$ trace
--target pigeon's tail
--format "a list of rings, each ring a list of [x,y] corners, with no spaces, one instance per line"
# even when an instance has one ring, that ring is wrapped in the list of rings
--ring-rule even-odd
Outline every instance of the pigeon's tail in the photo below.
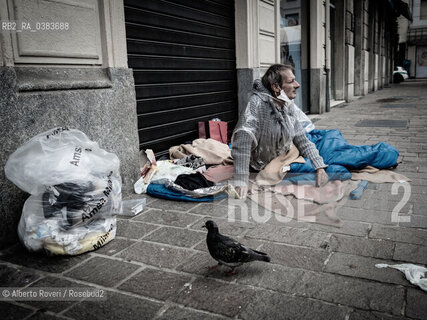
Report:
[[[270,257],[266,255],[264,256],[260,255],[262,256],[259,256],[259,260],[262,261],[269,262],[271,261]]]
[[[265,253],[259,251],[253,250],[254,254],[253,257],[254,255],[255,260],[263,261],[268,262],[272,261],[271,260],[269,256]]]

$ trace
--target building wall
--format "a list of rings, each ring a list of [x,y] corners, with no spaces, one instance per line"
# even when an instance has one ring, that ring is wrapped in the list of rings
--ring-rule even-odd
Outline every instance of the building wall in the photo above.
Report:
[[[239,112],[246,107],[252,87],[253,81],[261,77],[268,67],[272,64],[280,62],[279,41],[280,41],[279,4],[279,0],[235,0],[236,28],[235,27],[236,36],[236,61],[238,84]]]
[[[337,100],[351,101],[357,96],[362,96],[388,85],[391,79],[391,64],[387,61],[392,61],[391,38],[387,34],[391,21],[387,15],[391,9],[387,0],[338,0],[332,1],[303,0],[295,2],[296,8],[286,2],[286,14],[300,12],[302,41],[301,49],[302,82],[305,87],[309,87],[307,96],[302,99],[304,105],[308,104],[310,113],[320,113],[327,112],[329,108],[328,92]],[[239,110],[246,105],[253,80],[261,75],[270,64],[280,62],[277,51],[277,37],[272,33],[276,22],[276,36],[279,20],[280,1],[236,0],[236,23],[237,65],[239,75]],[[335,29],[331,30],[330,3],[335,5]],[[329,88],[334,78],[335,90]],[[335,37],[331,39],[332,31]]]
[[[412,3],[412,10],[413,20],[411,24],[410,23],[410,28],[421,28],[426,26],[427,24],[427,5],[424,1],[423,5],[421,0],[413,0]]]
[[[369,92],[377,90],[387,86],[392,80],[391,73],[392,75],[393,48],[397,45],[394,41],[393,13],[387,2],[383,1],[364,0],[362,1],[354,1],[354,19],[355,23],[354,40],[355,57],[354,92],[354,96],[361,96],[365,95]]]
[[[369,92],[378,90],[388,85],[391,79],[391,70],[388,66],[387,61],[391,55],[389,48],[391,39],[388,33],[392,22],[389,16],[391,9],[386,1],[365,0],[361,1],[347,0],[337,0],[333,1],[310,1],[310,25],[315,35],[311,34],[310,45],[314,46],[316,52],[310,51],[311,61],[319,66],[323,63],[326,72],[330,70],[330,77],[334,79],[334,86],[331,87],[331,99],[351,101],[356,96],[362,96]],[[328,101],[321,101],[317,99],[325,94],[322,87],[317,85],[321,79],[314,77],[314,86],[311,90],[311,95],[312,102],[310,112],[315,113],[321,113],[328,110]],[[330,3],[335,6],[335,27],[333,31],[332,18],[329,11],[324,9],[329,7]],[[325,42],[322,34],[324,31],[328,36]]]
[[[410,23],[407,18],[403,17],[404,16],[399,16],[398,19],[398,29],[399,39],[399,43],[406,43],[407,41],[407,37],[409,25]]]
[[[51,1],[0,0],[0,21],[18,21],[17,30],[3,30],[0,34],[0,136],[2,148],[0,155],[0,167],[3,168],[10,154],[34,135],[59,126],[65,126],[78,129],[84,132],[106,150],[117,154],[120,160],[124,195],[132,192],[134,180],[138,177],[139,170],[137,125],[133,76],[127,64],[123,9],[122,1],[108,0],[104,1],[88,0],[76,2],[71,0]],[[0,222],[0,247],[16,240],[16,229],[24,201],[28,195],[21,191],[7,180],[2,169],[0,185],[1,193]],[[51,31],[46,31],[46,21],[54,23]],[[23,22],[26,26],[30,25],[33,31],[21,29]]]
[[[427,76],[427,68],[426,66],[427,62],[422,57],[422,52],[425,52],[427,47],[427,3],[420,0],[412,0],[412,11],[413,21],[408,26],[404,23],[400,22],[400,27],[401,33],[404,33],[406,27],[407,33],[406,38],[401,41],[406,40],[407,45],[406,58],[411,61],[410,73],[410,77],[423,78]]]

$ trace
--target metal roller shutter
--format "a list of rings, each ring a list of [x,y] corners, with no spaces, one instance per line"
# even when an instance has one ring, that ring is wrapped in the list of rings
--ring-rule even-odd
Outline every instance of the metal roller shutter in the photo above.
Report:
[[[198,137],[197,128],[198,121],[203,121],[216,117],[228,122],[230,133],[237,119],[237,92],[234,21],[234,1],[226,0],[175,0],[171,1],[157,0],[125,0],[125,18],[129,68],[133,69],[136,93],[140,149],[152,148],[157,155],[166,154],[169,147],[190,141]]]

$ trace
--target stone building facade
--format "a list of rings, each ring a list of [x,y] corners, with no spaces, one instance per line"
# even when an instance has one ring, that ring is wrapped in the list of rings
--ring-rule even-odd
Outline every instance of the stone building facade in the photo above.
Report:
[[[245,40],[254,47],[249,50],[245,47],[236,52],[240,87],[238,91],[245,95],[250,87],[251,79],[263,74],[268,65],[275,62],[289,63],[294,65],[297,79],[302,85],[296,103],[305,111],[312,113],[324,113],[334,106],[345,101],[349,101],[386,86],[392,81],[393,61],[397,43],[397,29],[396,18],[399,14],[391,5],[392,1],[354,0],[302,0],[254,1],[236,0],[236,12],[256,25],[255,30],[248,24],[247,34],[242,34],[242,39],[236,38],[237,43]],[[239,108],[245,107],[245,96],[239,96]],[[258,8],[243,14],[249,3]],[[268,21],[272,26],[268,27],[255,19]],[[270,35],[269,46],[265,40]],[[265,8],[268,4],[271,9],[267,12]],[[274,39],[272,34],[274,27],[276,31]]]
[[[2,148],[0,155],[0,193],[0,247],[17,239],[16,230],[23,204],[28,195],[24,193],[6,179],[3,168],[10,154],[34,135],[56,127],[65,126],[83,131],[93,140],[98,142],[102,148],[117,154],[120,159],[124,193],[131,193],[133,181],[138,174],[138,142],[134,84],[132,72],[127,67],[123,2],[114,0],[100,1],[68,1],[0,0],[0,17],[2,29],[0,35],[0,136]]]
[[[408,73],[411,78],[427,78],[427,1],[421,0],[404,0],[409,5],[412,16],[412,21],[409,21],[403,17],[398,17],[399,31],[399,53],[395,63],[407,69]]]

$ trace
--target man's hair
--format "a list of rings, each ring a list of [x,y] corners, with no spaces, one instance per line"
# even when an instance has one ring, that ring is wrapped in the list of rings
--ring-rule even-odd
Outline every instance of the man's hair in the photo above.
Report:
[[[274,64],[269,67],[269,68],[265,73],[262,78],[262,83],[266,89],[267,88],[273,95],[272,89],[273,88],[271,88],[273,84],[278,83],[281,87],[282,85],[282,80],[283,80],[280,72],[284,70],[290,70],[294,73],[294,69],[291,65],[283,64]]]

